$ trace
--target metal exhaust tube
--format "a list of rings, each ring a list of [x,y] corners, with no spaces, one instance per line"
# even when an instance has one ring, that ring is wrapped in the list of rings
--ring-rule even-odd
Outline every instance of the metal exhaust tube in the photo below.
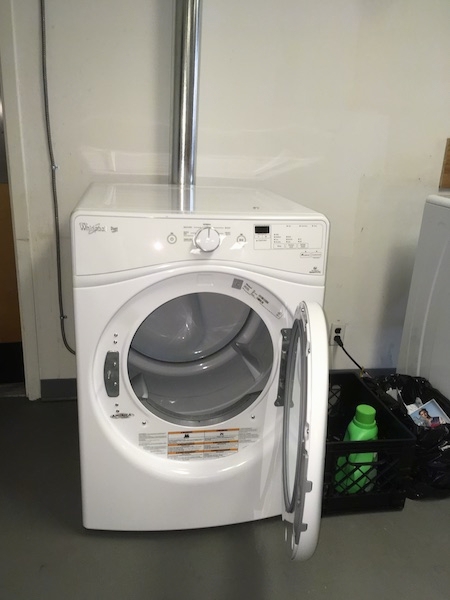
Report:
[[[200,37],[201,0],[175,0],[175,33],[174,66],[173,119],[172,130],[172,160],[171,183],[182,186],[191,186],[195,184],[197,132],[198,92],[199,57]],[[180,195],[180,202],[186,203]],[[191,204],[191,198],[187,203]]]

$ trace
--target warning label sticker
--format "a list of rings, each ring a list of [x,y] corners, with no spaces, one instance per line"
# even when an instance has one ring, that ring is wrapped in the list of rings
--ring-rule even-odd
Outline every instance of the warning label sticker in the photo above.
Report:
[[[139,445],[143,450],[172,459],[181,460],[199,460],[226,457],[236,453],[249,445],[258,441],[259,435],[257,428],[230,428],[226,429],[206,430],[192,430],[161,433],[139,433]]]
[[[165,456],[167,452],[167,433],[140,433],[138,437],[138,443],[141,448],[149,452],[160,455]]]
[[[282,317],[283,313],[281,306],[276,304],[265,296],[263,291],[257,288],[252,284],[247,281],[234,278],[232,285],[233,288],[240,289],[259,302],[259,304],[271,313],[278,319]]]

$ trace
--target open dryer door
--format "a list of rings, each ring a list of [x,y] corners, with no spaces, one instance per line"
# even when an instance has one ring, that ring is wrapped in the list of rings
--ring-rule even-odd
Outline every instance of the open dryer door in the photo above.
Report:
[[[292,560],[305,560],[313,554],[317,544],[321,513],[328,393],[328,353],[326,324],[322,308],[319,304],[302,302],[297,309],[292,329],[288,332],[289,344],[286,359],[286,374],[284,400],[283,437],[283,518],[286,529],[286,541]]]

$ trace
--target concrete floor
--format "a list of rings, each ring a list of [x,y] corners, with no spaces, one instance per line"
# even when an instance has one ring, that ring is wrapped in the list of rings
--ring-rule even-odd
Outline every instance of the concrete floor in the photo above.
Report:
[[[76,404],[72,402],[32,403],[20,398],[2,398],[0,425],[0,600],[99,600],[144,600],[274,600],[278,599],[345,600],[447,600],[450,596],[449,542],[450,536],[450,500],[421,503],[407,501],[404,511],[366,515],[323,518],[318,551],[307,563],[290,563],[283,545],[283,528],[280,519],[206,530],[156,533],[118,533],[85,531],[81,523]]]

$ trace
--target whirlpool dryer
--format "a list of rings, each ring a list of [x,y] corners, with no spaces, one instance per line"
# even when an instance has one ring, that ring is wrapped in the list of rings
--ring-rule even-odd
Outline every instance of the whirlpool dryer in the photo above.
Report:
[[[138,184],[94,185],[90,188],[72,215],[72,231],[83,515],[85,528],[112,530],[165,530],[216,526],[282,515],[288,529],[287,539],[292,558],[307,558],[315,549],[320,521],[328,388],[327,333],[322,309],[329,224],[324,216],[278,196],[248,189],[216,188],[183,188]]]

